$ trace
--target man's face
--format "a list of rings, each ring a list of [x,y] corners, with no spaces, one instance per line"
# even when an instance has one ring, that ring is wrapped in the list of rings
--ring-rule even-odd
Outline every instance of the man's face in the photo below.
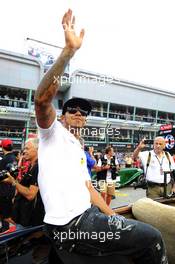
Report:
[[[89,152],[93,153],[94,151],[94,147],[92,146],[93,147],[89,147]]]
[[[78,107],[74,107],[76,108],[68,108],[68,111],[66,111],[65,115],[63,115],[61,119],[66,128],[72,127],[75,128],[80,128],[84,127],[85,123],[86,123],[86,119],[87,113],[83,110]]]
[[[33,144],[32,145],[32,141],[31,143],[30,141],[26,143],[24,149],[24,156],[25,160],[31,161],[36,159],[37,155],[37,150]]]
[[[109,152],[109,156],[112,157],[114,156],[114,151],[112,147],[111,150]]]
[[[162,138],[158,138],[154,140],[154,149],[155,153],[160,153],[164,150],[165,146],[165,140]]]

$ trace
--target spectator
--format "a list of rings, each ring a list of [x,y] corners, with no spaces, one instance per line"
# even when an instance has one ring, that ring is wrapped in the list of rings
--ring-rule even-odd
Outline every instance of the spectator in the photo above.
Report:
[[[112,147],[107,147],[105,151],[105,155],[98,161],[97,166],[99,169],[97,173],[97,180],[99,184],[100,191],[103,198],[107,204],[108,205],[110,205],[110,203],[113,195],[114,197],[115,195],[115,188],[116,172],[119,168],[118,160],[115,157],[114,152]]]
[[[17,195],[16,195],[14,203],[13,216],[13,220],[17,223],[23,226],[28,226],[33,225],[31,226],[39,225],[43,223],[44,211],[43,205],[41,199],[38,186],[38,159],[37,155],[38,143],[38,139],[30,139],[26,141],[24,149],[24,156],[26,160],[30,161],[30,166],[27,172],[22,179],[20,183],[16,180],[9,174],[7,179],[3,180],[6,184],[10,184],[16,188]]]
[[[3,220],[4,226],[1,227],[0,233],[6,232],[9,228],[9,224],[8,223],[12,215],[12,200],[15,194],[15,188],[13,185],[5,184],[4,182],[0,181],[0,216],[1,214]],[[1,141],[1,145],[3,153],[4,154],[2,159],[0,161],[0,170],[2,173],[2,170],[9,170],[9,166],[14,165],[12,164],[17,165],[17,162],[16,157],[13,152],[13,144],[12,140],[8,139],[5,139]]]
[[[93,154],[94,150],[94,148],[92,147],[86,147],[85,145],[84,149],[87,161],[87,164],[88,172],[91,178],[92,178],[92,170],[96,164],[96,160]]]
[[[133,161],[130,154],[126,154],[125,159],[125,167],[127,168],[131,168],[133,163]]]
[[[147,196],[150,198],[155,198],[163,196],[164,192],[164,171],[171,171],[175,169],[175,164],[173,160],[173,159],[169,153],[164,151],[165,145],[165,139],[162,137],[157,137],[154,139],[153,150],[149,151],[141,151],[145,146],[145,139],[142,140],[135,150],[133,154],[135,160],[138,156],[139,157],[143,166],[145,177],[146,178],[148,187],[147,192]],[[171,181],[170,173],[167,177],[166,188],[167,186],[167,194],[172,194],[170,193],[175,192],[175,184],[171,182]]]

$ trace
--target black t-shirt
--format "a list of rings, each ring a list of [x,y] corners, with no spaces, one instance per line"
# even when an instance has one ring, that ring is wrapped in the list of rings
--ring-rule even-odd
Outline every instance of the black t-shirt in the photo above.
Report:
[[[20,183],[22,185],[26,187],[30,187],[30,185],[33,185],[38,186],[38,163],[37,163],[31,168],[30,166],[27,173],[26,172]]]
[[[24,226],[30,226],[30,225],[34,226],[43,224],[44,212],[44,207],[41,198],[39,190],[34,200],[30,201],[20,194],[17,195],[15,199],[14,210],[14,217],[15,222],[20,224]],[[22,185],[26,187],[30,187],[32,185],[38,186],[38,163],[36,163],[31,169],[30,166],[28,171],[24,176],[20,183]]]

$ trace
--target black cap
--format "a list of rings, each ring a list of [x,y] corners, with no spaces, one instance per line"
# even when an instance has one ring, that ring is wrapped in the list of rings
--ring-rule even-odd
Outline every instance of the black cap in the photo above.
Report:
[[[63,106],[62,112],[63,116],[66,112],[67,111],[67,107],[71,107],[76,108],[74,107],[79,107],[84,110],[87,111],[88,115],[91,112],[92,108],[91,104],[86,99],[80,98],[71,98],[73,99],[69,99],[68,102],[67,100]]]

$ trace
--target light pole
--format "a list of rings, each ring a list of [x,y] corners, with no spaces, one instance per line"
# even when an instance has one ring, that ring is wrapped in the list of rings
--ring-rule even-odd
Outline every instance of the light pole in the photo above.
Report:
[[[49,43],[35,39],[31,38],[29,38],[27,36],[26,40],[30,40],[35,42],[49,46],[61,49],[63,49],[63,47],[59,46]]]

